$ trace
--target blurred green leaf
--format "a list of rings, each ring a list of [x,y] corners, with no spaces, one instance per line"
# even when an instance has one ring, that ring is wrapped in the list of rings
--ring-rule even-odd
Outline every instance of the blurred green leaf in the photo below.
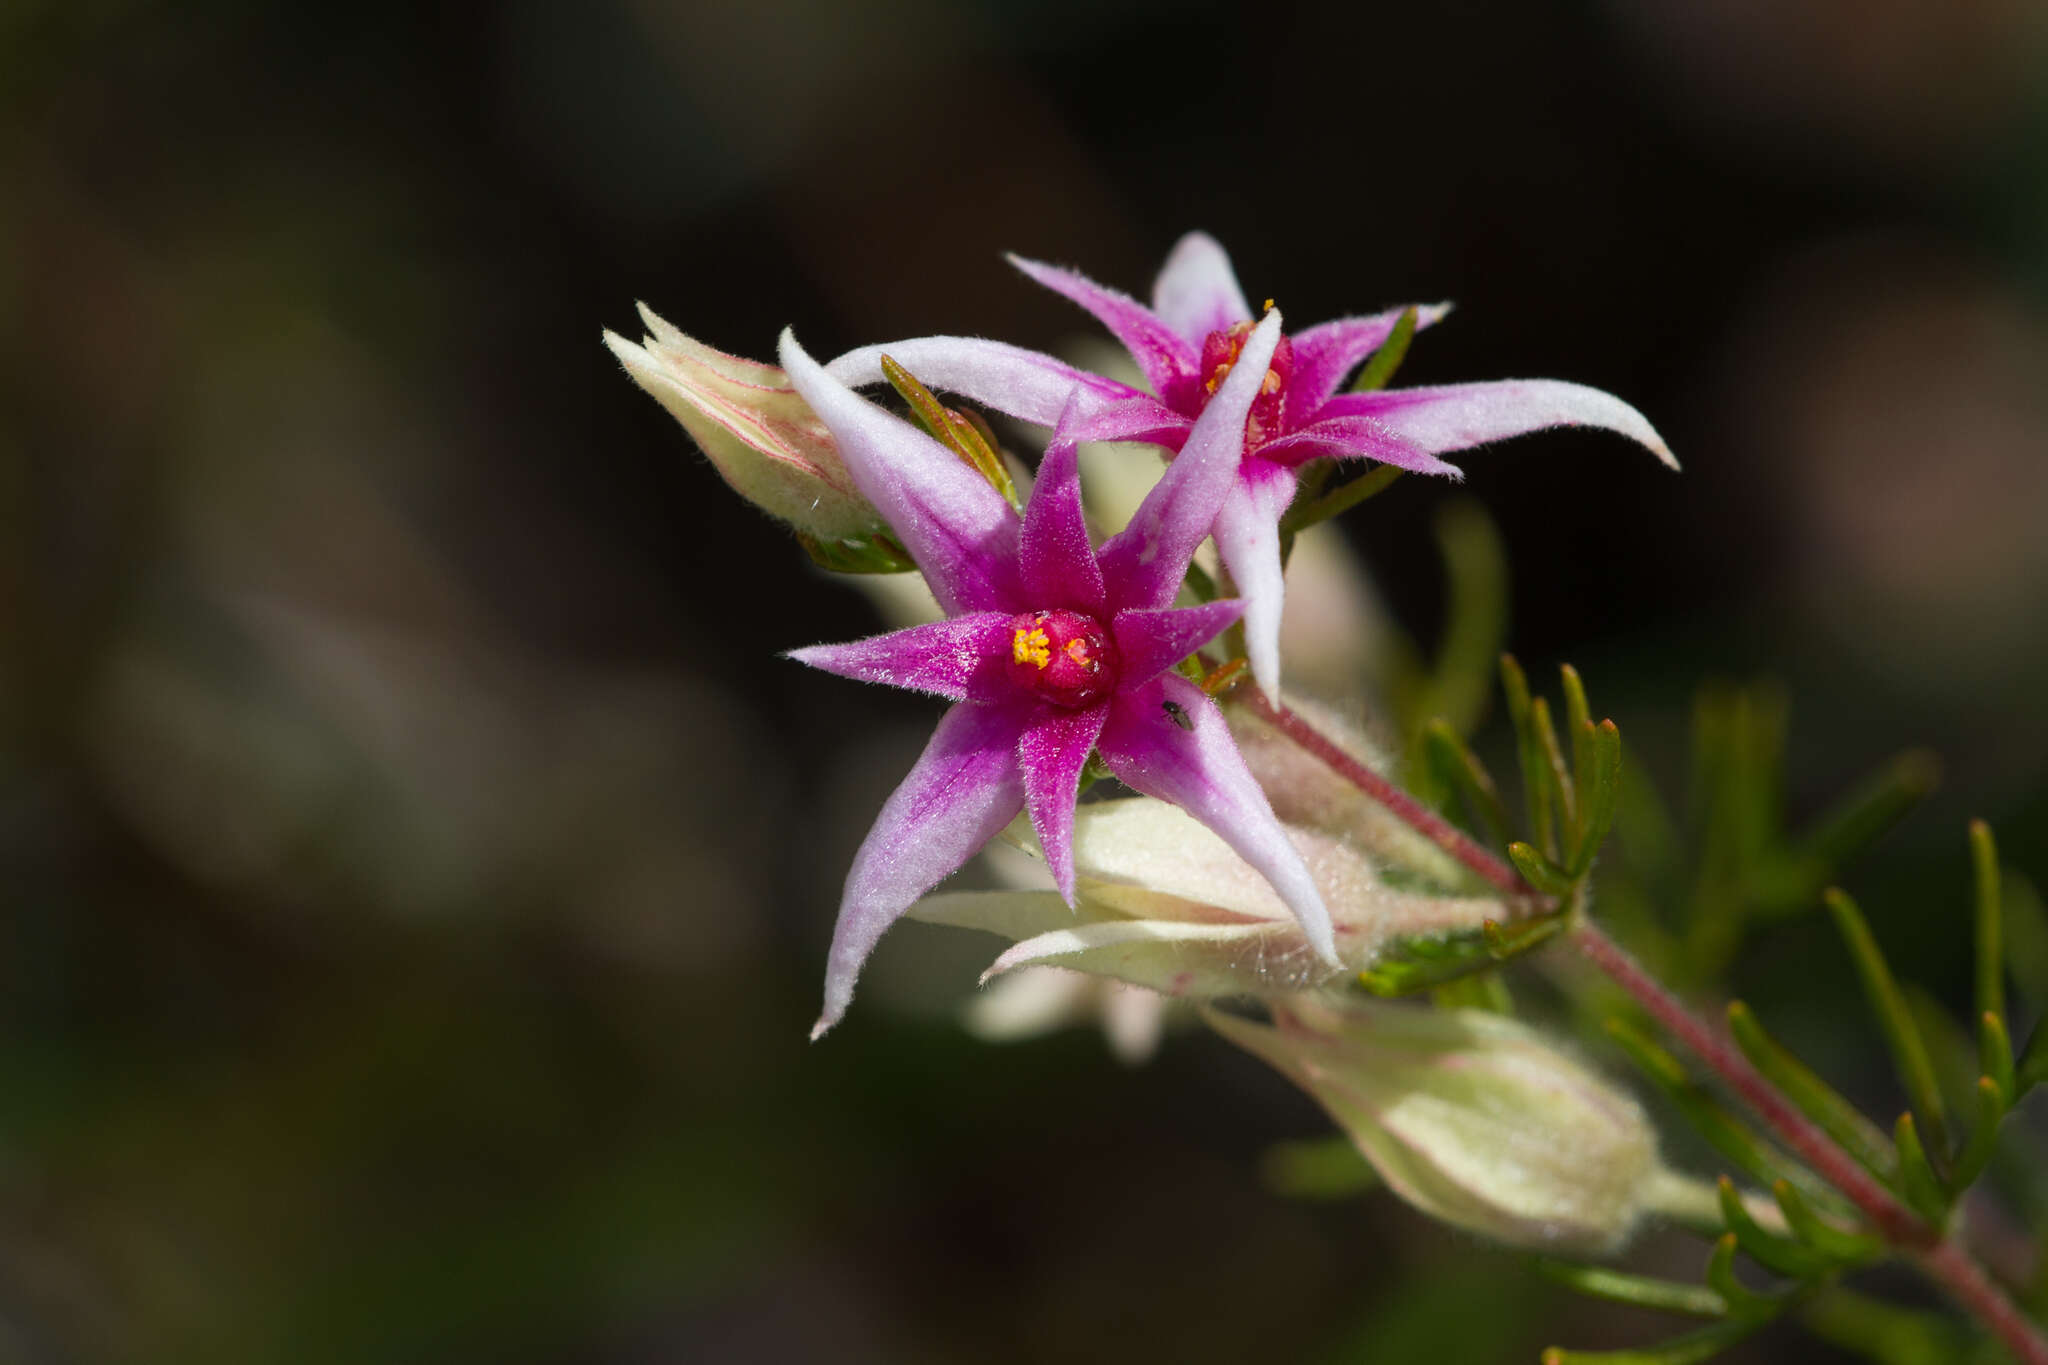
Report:
[[[1748,1211],[1732,1180],[1723,1175],[1716,1184],[1724,1224],[1745,1254],[1767,1269],[1792,1279],[1806,1279],[1829,1269],[1833,1262],[1827,1255],[1794,1239],[1764,1229]]]
[[[1727,1006],[1727,1018],[1732,1036],[1751,1063],[1809,1118],[1816,1123],[1861,1164],[1885,1181],[1896,1175],[1896,1157],[1883,1133],[1811,1070],[1769,1036],[1745,1002],[1733,1001]]]
[[[1946,1108],[1922,1037],[1859,907],[1841,888],[1830,888],[1823,896],[1860,976],[1868,1003],[1883,1032],[1902,1083],[1936,1150],[1946,1152]]]
[[[1909,1111],[1900,1115],[1894,1129],[1894,1142],[1899,1158],[1898,1188],[1912,1208],[1930,1221],[1938,1224],[1946,1218],[1950,1196],[1932,1165],[1918,1132],[1913,1114]]]
[[[1349,1199],[1366,1193],[1380,1185],[1380,1177],[1350,1141],[1342,1137],[1276,1143],[1265,1152],[1259,1163],[1260,1178],[1267,1188],[1284,1197],[1307,1200],[1330,1201]]]
[[[1726,1316],[1726,1306],[1716,1294],[1700,1285],[1650,1278],[1609,1269],[1539,1257],[1531,1262],[1539,1272],[1581,1294],[1610,1301],[1689,1316],[1718,1319]]]
[[[1382,388],[1390,381],[1405,357],[1418,327],[1417,308],[1410,306],[1404,310],[1387,337],[1362,367],[1353,385],[1353,392],[1367,392]]]

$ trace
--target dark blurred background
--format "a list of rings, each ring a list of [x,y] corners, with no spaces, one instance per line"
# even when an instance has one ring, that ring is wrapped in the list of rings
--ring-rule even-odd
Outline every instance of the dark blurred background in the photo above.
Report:
[[[27,1361],[1528,1361],[1547,1341],[1623,1345],[1657,1333],[1651,1320],[1581,1304],[1381,1197],[1325,1207],[1282,1202],[1256,1176],[1267,1143],[1326,1131],[1307,1099],[1198,1031],[1127,1070],[1086,1030],[998,1049],[965,1037],[954,1016],[992,944],[908,927],[887,943],[847,1024],[807,1045],[840,876],[869,817],[929,731],[931,707],[800,671],[776,651],[873,630],[874,610],[738,501],[598,343],[604,326],[637,335],[635,298],[712,345],[763,358],[787,323],[818,353],[898,335],[967,330],[1049,348],[1091,335],[1086,318],[1005,268],[1003,249],[1066,262],[1139,294],[1180,232],[1208,228],[1295,324],[1423,298],[1461,305],[1409,358],[1410,383],[1549,374],[1610,388],[1652,416],[1687,466],[1674,477],[1618,439],[1555,432],[1470,457],[1466,489],[1498,519],[1515,567],[1513,647],[1534,666],[1572,658],[1653,777],[1681,798],[1687,707],[1701,679],[1780,678],[1791,700],[1790,803],[1797,818],[1909,743],[1940,753],[1946,786],[1853,881],[1897,957],[1945,1001],[1967,1000],[1963,819],[1991,817],[2017,869],[2048,880],[2048,29],[2034,0],[1694,0],[1205,6],[1138,0],[273,5],[11,0],[0,15],[0,1164],[0,1359]],[[1773,1019],[1878,1107],[1898,1104],[1823,927],[1797,920],[1762,935],[1737,975]],[[1427,641],[1442,612],[1430,511],[1453,490],[1410,479],[1347,522],[1393,618]],[[1790,1330],[1738,1360],[1831,1360]]]

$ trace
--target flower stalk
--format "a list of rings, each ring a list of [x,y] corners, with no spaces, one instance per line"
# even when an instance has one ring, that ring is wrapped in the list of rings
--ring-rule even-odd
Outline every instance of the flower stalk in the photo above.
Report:
[[[1568,937],[1581,956],[1614,983],[1734,1092],[1820,1177],[1850,1200],[1889,1246],[1903,1254],[2004,1345],[2020,1365],[2048,1365],[2048,1334],[2030,1320],[1956,1239],[1912,1212],[1748,1061],[1726,1031],[1692,1011],[1579,909],[1574,912]],[[1410,795],[1356,761],[1296,713],[1253,691],[1243,701],[1253,712],[1480,877],[1512,895],[1538,900],[1535,891],[1514,869]]]

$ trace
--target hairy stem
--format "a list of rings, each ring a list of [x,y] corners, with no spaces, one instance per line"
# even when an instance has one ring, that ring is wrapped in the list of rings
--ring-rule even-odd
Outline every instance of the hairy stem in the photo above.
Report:
[[[1366,767],[1289,708],[1269,701],[1258,689],[1247,689],[1240,698],[1245,707],[1406,823],[1475,874],[1511,896],[1541,899],[1512,867],[1400,787]]]
[[[1574,913],[1570,938],[1580,952],[1739,1096],[1816,1174],[1847,1196],[1891,1246],[1906,1254],[1961,1307],[2001,1341],[2021,1365],[2048,1365],[2048,1339],[1957,1242],[1919,1218],[1752,1066],[1721,1026],[1697,1016],[1581,911]],[[1243,700],[1251,711],[1489,883],[1517,897],[1536,898],[1536,893],[1510,866],[1405,791],[1364,766],[1292,710],[1272,703],[1254,689]]]

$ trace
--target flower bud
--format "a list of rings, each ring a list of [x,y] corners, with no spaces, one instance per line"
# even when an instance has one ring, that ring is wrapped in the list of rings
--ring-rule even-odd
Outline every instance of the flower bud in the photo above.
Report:
[[[1654,1131],[1640,1107],[1626,1094],[1513,1019],[1484,1012],[1410,1008],[1362,1001],[1335,1006],[1298,996],[1272,1002],[1273,1026],[1211,1012],[1208,1020],[1219,1032],[1287,1074],[1321,1103],[1400,1198],[1432,1217],[1512,1246],[1600,1254],[1618,1248],[1671,1181],[1658,1160]]]
[[[722,353],[688,337],[641,305],[640,314],[649,334],[639,346],[610,331],[603,340],[633,378],[681,422],[731,487],[749,502],[806,534],[823,542],[864,541],[883,528],[877,511],[858,493],[829,432],[779,368]]]

